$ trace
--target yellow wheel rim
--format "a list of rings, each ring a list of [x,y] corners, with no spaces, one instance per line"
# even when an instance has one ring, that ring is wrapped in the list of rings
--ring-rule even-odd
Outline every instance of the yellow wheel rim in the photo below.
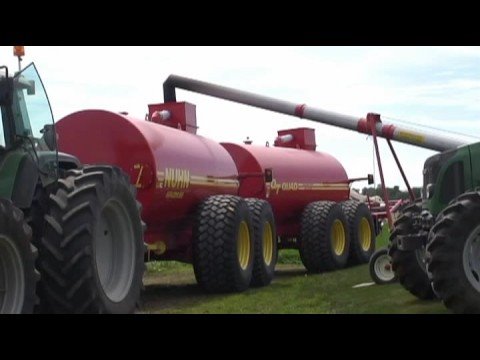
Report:
[[[360,224],[359,231],[360,239],[360,245],[363,251],[367,251],[370,249],[372,241],[371,242],[372,232],[369,221],[368,221],[365,217],[361,219]]]
[[[237,242],[237,254],[240,266],[244,271],[248,267],[250,259],[250,235],[248,226],[246,222],[242,221],[240,224],[238,233]]]
[[[271,264],[273,257],[273,250],[274,246],[273,241],[273,234],[271,226],[269,222],[265,222],[263,232],[263,256],[265,264],[268,266]]]
[[[331,239],[334,253],[338,256],[342,255],[344,252],[346,244],[346,240],[345,231],[343,224],[341,220],[336,219],[333,224],[331,232]]]

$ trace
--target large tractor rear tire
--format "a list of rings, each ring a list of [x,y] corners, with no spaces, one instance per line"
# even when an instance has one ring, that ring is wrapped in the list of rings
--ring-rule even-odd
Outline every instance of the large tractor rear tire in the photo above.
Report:
[[[203,289],[209,292],[240,292],[246,290],[251,282],[254,263],[254,245],[253,228],[249,209],[245,201],[241,197],[230,195],[216,195],[208,198],[201,203],[197,215],[193,236],[193,264],[195,276],[198,283]]]
[[[428,258],[427,265],[435,292],[449,309],[456,313],[480,313],[480,192],[470,192],[460,196],[440,213],[436,224],[431,228],[430,241],[427,246]]]
[[[31,229],[24,220],[24,216],[22,211],[14,206],[9,200],[4,199],[0,199],[0,314],[9,314],[32,313],[37,299],[35,291],[37,282],[39,278],[39,274],[35,269],[35,260],[38,254],[37,250],[31,243],[32,233]]]
[[[394,223],[394,231],[391,233],[390,240],[389,254],[392,259],[392,268],[398,278],[401,285],[412,294],[422,300],[430,300],[436,298],[426,271],[425,249],[406,251],[398,250],[397,241],[398,236],[418,233],[421,230],[414,225],[414,216],[420,214],[422,208],[417,204],[412,204],[404,209],[402,216]]]
[[[254,257],[254,264],[251,285],[255,287],[265,286],[271,283],[274,276],[274,272],[277,260],[277,242],[276,229],[273,212],[269,203],[265,200],[253,199],[245,199],[249,208],[252,219],[253,229],[253,234],[255,246]]]
[[[40,254],[39,269],[43,278],[44,297],[50,311],[58,313],[133,313],[139,300],[142,287],[142,279],[145,268],[144,259],[143,226],[140,217],[140,205],[135,199],[135,189],[130,184],[127,176],[118,168],[110,166],[85,166],[84,169],[67,170],[65,178],[58,180],[59,188],[50,198],[49,214],[45,216],[45,232],[39,247]]]
[[[36,187],[30,207],[22,210],[25,215],[25,220],[32,230],[32,244],[36,247],[41,246],[41,240],[44,234],[45,228],[45,216],[48,212],[49,200],[49,191],[43,187],[40,181]],[[36,313],[49,313],[53,312],[48,307],[48,303],[43,300],[45,298],[42,277],[36,285],[36,291],[38,300],[33,311]],[[37,257],[37,266],[39,260]]]
[[[336,270],[345,267],[348,258],[350,241],[347,220],[342,208],[341,204],[328,201],[319,201],[308,204],[302,213],[301,226],[301,231],[299,247],[301,259],[305,267],[309,272],[314,273]]]
[[[350,249],[348,262],[350,265],[354,265],[368,263],[375,250],[375,231],[373,219],[369,209],[367,205],[353,200],[349,200],[342,203],[342,206],[348,222],[350,237]]]

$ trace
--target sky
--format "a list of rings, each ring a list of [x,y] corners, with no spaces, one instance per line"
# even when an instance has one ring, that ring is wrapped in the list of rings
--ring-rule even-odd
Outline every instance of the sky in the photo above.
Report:
[[[34,61],[48,92],[55,120],[59,120],[70,113],[85,109],[103,109],[117,112],[126,111],[142,120],[147,112],[147,104],[163,102],[163,81],[171,74],[176,74],[332,111],[362,117],[371,112],[380,113],[384,122],[430,131],[442,130],[441,135],[458,137],[468,142],[480,141],[480,47],[216,47],[44,47],[26,46],[23,67]],[[198,134],[218,141],[241,142],[248,136],[256,144],[273,143],[278,130],[299,127],[310,127],[316,130],[317,150],[331,154],[343,164],[349,177],[362,177],[372,172],[379,183],[378,170],[374,169],[373,144],[371,137],[356,132],[250,107],[177,89],[177,101],[189,101],[197,106]],[[410,183],[414,186],[421,186],[423,162],[436,152],[404,144],[393,143]],[[387,186],[405,187],[385,140],[379,141]],[[12,52],[13,47],[0,46],[0,62],[14,70],[18,69],[17,61]],[[361,189],[367,183],[358,183],[353,186]]]

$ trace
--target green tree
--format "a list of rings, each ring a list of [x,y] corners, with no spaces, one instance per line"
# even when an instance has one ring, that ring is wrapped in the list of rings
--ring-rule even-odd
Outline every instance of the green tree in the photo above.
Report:
[[[407,199],[409,198],[409,194],[407,190],[403,191],[398,187],[400,186],[396,185],[392,188],[388,187],[387,188],[388,195],[390,200]],[[364,187],[361,192],[362,195],[375,196],[379,196],[383,198],[383,193],[381,185],[377,185],[377,188],[371,187]],[[421,198],[421,187],[413,187],[412,190],[416,198]]]

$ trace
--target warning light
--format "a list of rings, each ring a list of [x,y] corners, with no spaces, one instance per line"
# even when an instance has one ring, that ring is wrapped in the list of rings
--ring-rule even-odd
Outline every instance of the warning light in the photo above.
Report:
[[[25,53],[24,46],[14,46],[14,56],[16,56],[20,57],[25,55]]]

